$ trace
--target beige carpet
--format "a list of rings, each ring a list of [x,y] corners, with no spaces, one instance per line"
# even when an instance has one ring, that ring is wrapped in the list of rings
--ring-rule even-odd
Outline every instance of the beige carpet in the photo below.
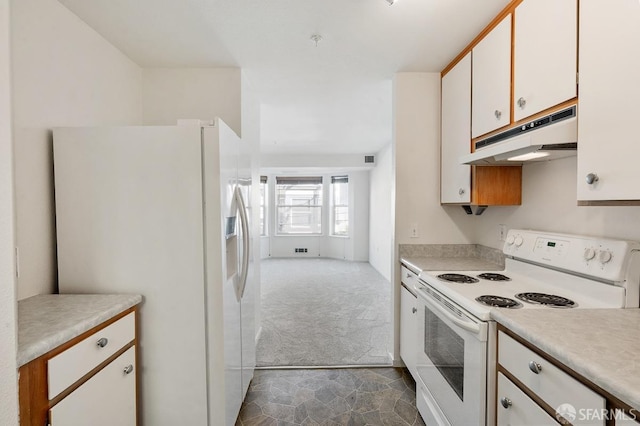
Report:
[[[348,365],[391,365],[388,352],[391,345],[390,284],[369,263],[324,259],[268,259],[261,262],[262,287],[261,292],[262,331],[257,346],[257,366],[325,366]]]

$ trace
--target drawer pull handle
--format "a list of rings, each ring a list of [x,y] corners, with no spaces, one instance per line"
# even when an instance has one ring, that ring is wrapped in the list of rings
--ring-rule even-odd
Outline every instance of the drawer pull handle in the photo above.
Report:
[[[538,363],[534,361],[530,361],[529,364],[529,368],[533,373],[538,374],[541,372],[542,368],[542,366]]]
[[[97,342],[97,346],[101,348],[102,348],[106,347],[108,343],[108,339],[103,337],[104,338],[100,338]]]
[[[406,278],[411,278],[411,274],[409,273],[407,273],[406,276]]]
[[[129,373],[133,372],[133,365],[129,364],[131,365],[126,366],[123,371],[125,375],[131,374]]]
[[[509,398],[505,397],[502,397],[500,400],[501,405],[506,409],[510,408],[512,406],[512,402]]]
[[[412,308],[412,313],[416,314],[415,313],[417,312],[417,308],[415,307]]]

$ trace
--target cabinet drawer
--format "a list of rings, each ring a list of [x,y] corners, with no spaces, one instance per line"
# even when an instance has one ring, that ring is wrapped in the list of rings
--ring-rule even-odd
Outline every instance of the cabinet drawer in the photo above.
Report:
[[[556,410],[561,404],[571,404],[576,410],[585,409],[593,409],[600,410],[605,408],[605,399],[539,355],[515,340],[501,331],[499,335],[498,358],[499,364],[509,372],[551,407]],[[578,418],[572,424],[583,424]],[[588,424],[594,424],[592,419]],[[536,374],[534,370],[540,370]]]
[[[401,268],[401,281],[409,288],[413,290],[418,281],[418,275],[413,272],[403,265]]]
[[[519,426],[534,425],[538,426],[545,425],[557,425],[558,423],[545,411],[540,407],[508,379],[500,373],[498,373],[497,414],[497,424],[503,426]]]
[[[87,425],[98,426],[136,426],[136,380],[135,347],[131,347],[81,386],[75,390],[51,409],[51,426],[83,426]]]
[[[83,340],[52,358],[48,362],[48,398],[52,399],[61,392],[115,353],[125,345],[133,340],[135,336],[135,314],[133,312]],[[101,346],[97,343],[102,340],[107,343]]]

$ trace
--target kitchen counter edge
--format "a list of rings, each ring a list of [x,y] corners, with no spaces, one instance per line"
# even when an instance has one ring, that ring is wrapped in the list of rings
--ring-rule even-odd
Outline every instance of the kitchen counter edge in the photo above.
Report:
[[[135,294],[53,294],[51,295],[39,295],[18,301],[18,346],[17,357],[18,367],[22,366],[122,312],[142,302],[142,296]]]
[[[400,262],[414,273],[419,274],[424,271],[500,271],[504,270],[504,266],[481,258],[473,257],[401,257]]]
[[[640,411],[640,364],[637,360],[637,355],[640,351],[640,341],[637,337],[637,331],[640,326],[640,308],[625,309],[530,310],[511,310],[493,309],[491,315],[493,319],[558,361],[621,401]]]

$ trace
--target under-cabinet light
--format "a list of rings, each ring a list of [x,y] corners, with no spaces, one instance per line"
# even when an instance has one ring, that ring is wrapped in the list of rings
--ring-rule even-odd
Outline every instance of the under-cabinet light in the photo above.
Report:
[[[549,156],[551,154],[548,152],[543,152],[540,151],[536,152],[532,152],[515,156],[513,157],[507,158],[508,161],[526,161],[530,160]]]

